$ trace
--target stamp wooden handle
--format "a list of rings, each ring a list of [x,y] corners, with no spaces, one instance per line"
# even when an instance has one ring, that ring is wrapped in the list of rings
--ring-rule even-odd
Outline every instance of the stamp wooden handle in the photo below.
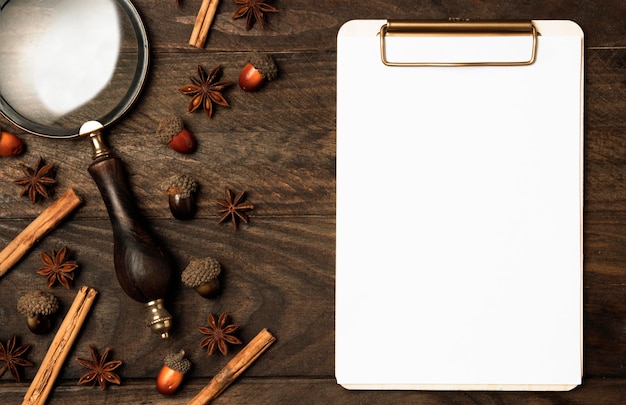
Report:
[[[140,302],[145,303],[165,297],[174,273],[169,259],[155,239],[136,205],[128,183],[123,165],[120,158],[109,156],[95,160],[89,167],[89,172],[94,179],[103,197],[111,222],[114,238],[114,256],[115,270],[119,283],[128,296]]]

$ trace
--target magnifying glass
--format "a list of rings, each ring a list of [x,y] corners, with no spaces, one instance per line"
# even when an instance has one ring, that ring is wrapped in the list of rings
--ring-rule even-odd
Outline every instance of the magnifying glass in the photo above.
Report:
[[[171,316],[164,307],[163,300],[174,274],[170,261],[156,241],[134,202],[121,160],[114,156],[103,141],[103,130],[117,121],[129,110],[140,94],[147,75],[149,62],[149,45],[145,28],[137,11],[129,0],[0,0],[0,113],[20,128],[35,135],[53,138],[68,138],[83,136],[91,140],[94,160],[88,168],[102,195],[111,221],[114,237],[114,259],[116,275],[121,286],[128,296],[146,305],[149,311],[148,325],[156,333],[166,338],[171,325]]]

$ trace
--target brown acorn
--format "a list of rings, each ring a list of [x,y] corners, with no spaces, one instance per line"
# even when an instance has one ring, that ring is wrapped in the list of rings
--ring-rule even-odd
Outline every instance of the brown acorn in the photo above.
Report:
[[[51,294],[38,289],[26,294],[19,299],[17,304],[17,308],[20,313],[27,318],[27,324],[29,329],[36,334],[43,334],[49,331],[52,326],[52,316],[57,312],[59,305],[58,299]]]
[[[193,152],[196,146],[196,140],[189,130],[184,127],[184,121],[178,116],[174,115],[160,120],[156,133],[160,141],[179,153],[186,154]]]
[[[212,298],[218,294],[220,287],[219,276],[221,272],[221,265],[215,258],[209,257],[201,259],[192,259],[181,275],[181,280],[184,285],[191,288],[195,288],[200,295],[206,298]]]
[[[240,87],[245,91],[251,92],[259,89],[265,82],[274,80],[278,74],[278,70],[273,58],[269,55],[255,52],[250,55],[247,63],[243,68],[240,73],[238,81]]]
[[[191,219],[195,216],[196,208],[195,194],[198,187],[197,182],[189,176],[185,175],[178,175],[171,178],[166,182],[161,187],[169,197],[169,206],[173,216],[178,219],[183,220],[187,220]]]
[[[164,359],[164,363],[156,379],[156,388],[159,393],[163,395],[170,395],[174,394],[183,381],[184,376],[191,368],[191,362],[185,358],[185,350],[179,351],[181,352],[168,354]]]
[[[21,139],[16,135],[10,132],[0,130],[0,156],[10,157],[15,156],[21,155],[24,150],[24,145]]]

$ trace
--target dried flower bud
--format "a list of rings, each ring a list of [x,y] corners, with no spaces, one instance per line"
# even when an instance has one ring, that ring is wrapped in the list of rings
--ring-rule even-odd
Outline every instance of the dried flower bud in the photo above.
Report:
[[[195,288],[200,295],[206,298],[210,298],[214,296],[218,293],[220,284],[218,276],[221,274],[221,265],[217,260],[211,257],[207,257],[202,259],[192,259],[181,275],[181,280],[184,285],[191,288]]]

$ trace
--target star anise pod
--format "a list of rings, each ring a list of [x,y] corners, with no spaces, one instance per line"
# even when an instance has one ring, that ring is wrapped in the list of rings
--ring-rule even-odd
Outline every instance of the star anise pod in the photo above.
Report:
[[[222,94],[223,91],[234,84],[234,82],[228,81],[218,81],[222,74],[222,68],[220,64],[208,75],[202,66],[198,65],[198,78],[191,77],[192,84],[186,85],[179,89],[183,94],[191,96],[192,98],[189,104],[188,111],[193,112],[202,106],[207,116],[211,119],[213,111],[213,103],[218,104],[229,108],[229,104]]]
[[[214,199],[215,202],[222,207],[217,211],[221,216],[218,223],[222,223],[230,217],[232,221],[235,230],[237,230],[238,224],[238,218],[242,220],[245,224],[249,222],[248,216],[243,211],[251,210],[255,207],[252,204],[244,202],[245,198],[245,190],[234,196],[230,189],[225,188],[226,199]]]
[[[279,11],[276,8],[260,0],[234,0],[236,4],[240,5],[235,12],[232,17],[234,19],[240,18],[246,16],[246,30],[250,30],[257,21],[258,21],[264,29],[265,25],[265,17],[264,13],[270,12],[275,13]]]
[[[213,314],[209,314],[208,319],[209,327],[200,327],[199,330],[201,333],[209,336],[203,340],[200,345],[201,348],[207,347],[207,355],[211,355],[218,349],[223,355],[227,355],[228,351],[228,347],[227,343],[232,344],[243,344],[240,340],[232,335],[240,326],[232,324],[227,324],[229,316],[226,312],[223,312],[216,321]]]
[[[73,280],[74,276],[73,272],[78,266],[77,262],[73,260],[68,260],[69,256],[68,248],[65,245],[57,252],[53,250],[51,254],[45,252],[41,252],[40,256],[44,266],[37,271],[38,274],[47,277],[47,284],[49,288],[57,281],[64,286],[69,289],[71,280]]]
[[[104,391],[107,386],[107,382],[119,385],[121,384],[120,377],[112,371],[122,365],[122,361],[118,360],[110,361],[106,362],[111,349],[106,347],[101,357],[95,348],[90,345],[91,361],[78,358],[75,359],[80,365],[88,369],[89,371],[82,375],[77,384],[85,384],[93,381],[95,386],[97,382]]]
[[[26,177],[14,180],[14,183],[23,187],[19,197],[21,197],[27,194],[34,205],[40,197],[47,198],[51,195],[51,190],[50,188],[56,184],[56,180],[54,178],[54,164],[44,164],[43,160],[40,156],[34,168],[30,168],[22,164],[21,163],[22,169]]]
[[[20,382],[20,376],[16,366],[28,367],[33,365],[30,361],[20,358],[31,346],[30,344],[15,348],[16,342],[16,336],[14,335],[7,341],[6,348],[0,341],[0,361],[5,361],[1,369],[0,367],[0,378],[8,369],[16,382]]]

